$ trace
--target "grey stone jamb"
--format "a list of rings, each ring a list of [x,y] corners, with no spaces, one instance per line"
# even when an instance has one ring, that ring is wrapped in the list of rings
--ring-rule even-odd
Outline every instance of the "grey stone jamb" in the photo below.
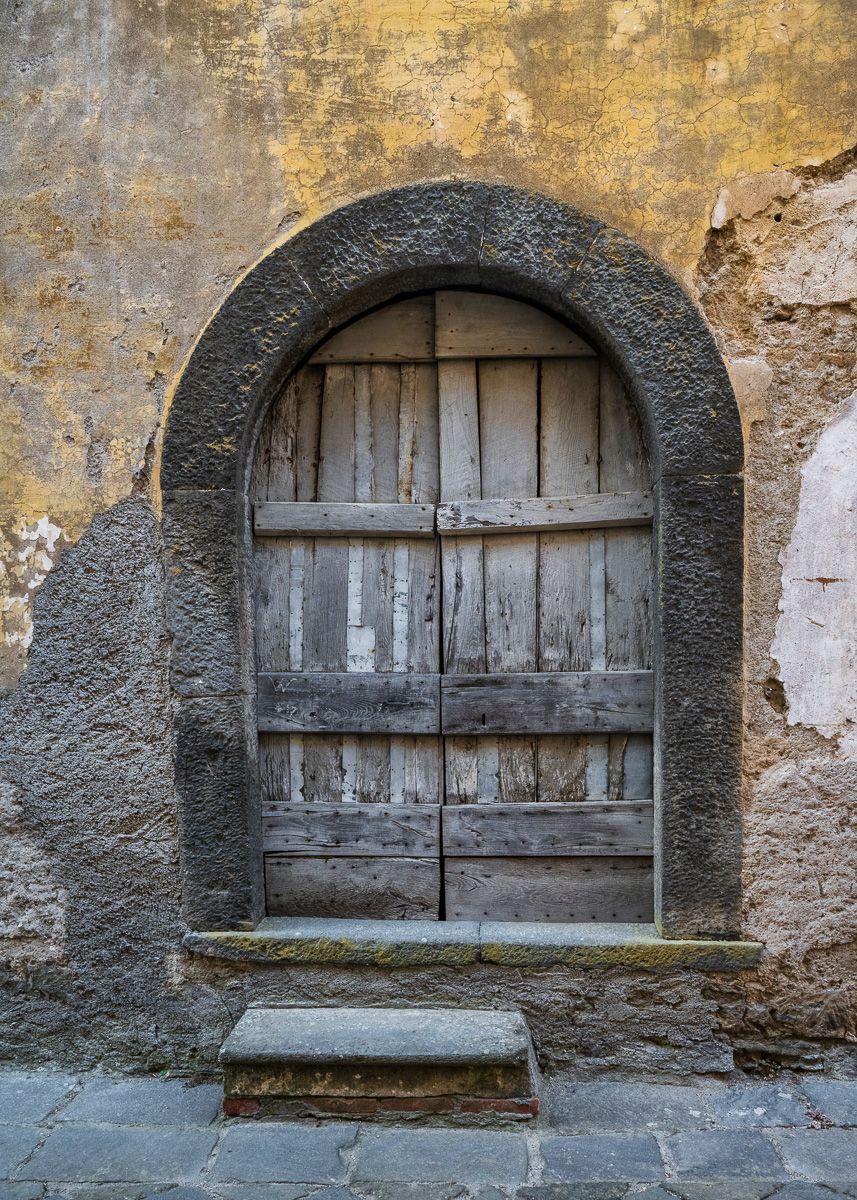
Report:
[[[173,640],[172,679],[177,698],[176,749],[186,921],[197,930],[249,929],[263,916],[255,738],[246,487],[253,450],[266,411],[283,382],[330,331],[371,308],[413,291],[460,286],[503,293],[534,303],[574,327],[616,367],[640,413],[653,465],[656,500],[657,573],[655,623],[656,920],[663,937],[733,939],[739,928],[741,832],[739,803],[741,742],[743,447],[738,411],[723,361],[700,314],[672,277],[632,240],[585,213],[541,195],[473,182],[434,182],[378,193],[337,209],[278,245],[237,284],[204,330],[176,386],[166,422],[160,468],[168,579],[168,620]]]

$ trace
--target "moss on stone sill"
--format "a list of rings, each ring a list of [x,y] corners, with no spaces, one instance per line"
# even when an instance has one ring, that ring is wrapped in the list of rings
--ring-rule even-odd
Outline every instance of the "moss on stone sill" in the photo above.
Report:
[[[541,966],[557,964],[586,968],[623,966],[641,969],[681,968],[733,972],[757,966],[764,946],[755,942],[700,940],[668,940],[660,937],[654,925],[613,923],[567,924],[345,920],[316,918],[267,918],[253,931],[190,932],[183,943],[192,952],[227,960],[272,963],[316,963],[391,967],[439,964],[459,966],[480,962],[509,966]]]

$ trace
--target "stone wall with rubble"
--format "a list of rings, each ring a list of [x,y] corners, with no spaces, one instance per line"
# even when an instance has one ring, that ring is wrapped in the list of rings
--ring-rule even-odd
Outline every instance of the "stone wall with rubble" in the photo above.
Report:
[[[2,1057],[153,1068],[205,1066],[248,1000],[519,1004],[530,1017],[543,1062],[585,1075],[661,1073],[672,1078],[777,1066],[857,1072],[857,585],[857,377],[857,160],[857,13],[848,1],[753,0],[708,6],[692,0],[534,0],[530,4],[433,0],[417,9],[388,0],[352,7],[316,0],[100,0],[60,7],[40,0],[8,8],[5,19],[5,262],[0,459],[0,683],[0,948]],[[440,177],[514,183],[589,210],[646,246],[699,304],[729,364],[747,441],[745,936],[766,941],[762,969],[741,975],[479,968],[401,970],[216,966],[183,954],[158,479],[159,441],[172,388],[201,329],[244,271],[290,232],[366,191]]]

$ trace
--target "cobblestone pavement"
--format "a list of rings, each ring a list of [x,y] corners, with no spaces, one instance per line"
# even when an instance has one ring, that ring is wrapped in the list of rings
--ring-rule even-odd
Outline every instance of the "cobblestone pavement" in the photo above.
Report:
[[[0,1200],[39,1200],[48,1196],[141,1200],[163,1195],[168,1200],[418,1200],[613,1200],[632,1195],[654,1200],[765,1200],[827,1200],[836,1195],[857,1198],[857,1083],[827,1081],[702,1089],[674,1086],[600,1083],[547,1085],[539,1119],[514,1125],[456,1127],[405,1119],[386,1125],[338,1119],[228,1120],[220,1114],[221,1090],[211,1083],[189,1086],[179,1079],[83,1077],[37,1072],[0,1075]]]

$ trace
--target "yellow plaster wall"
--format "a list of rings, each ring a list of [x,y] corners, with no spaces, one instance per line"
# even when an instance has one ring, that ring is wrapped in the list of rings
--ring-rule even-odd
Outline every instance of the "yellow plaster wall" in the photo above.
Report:
[[[738,177],[825,162],[856,141],[857,9],[850,0],[638,0],[466,0],[351,0],[74,0],[29,0],[6,14],[4,119],[14,131],[7,160],[11,181],[4,203],[6,258],[0,349],[5,384],[0,403],[0,525],[4,631],[1,682],[12,686],[25,665],[33,595],[64,545],[77,539],[97,512],[153,482],[148,476],[167,392],[203,324],[240,274],[287,230],[366,191],[426,178],[455,176],[512,183],[569,200],[628,232],[664,261],[690,291],[720,189]]]

